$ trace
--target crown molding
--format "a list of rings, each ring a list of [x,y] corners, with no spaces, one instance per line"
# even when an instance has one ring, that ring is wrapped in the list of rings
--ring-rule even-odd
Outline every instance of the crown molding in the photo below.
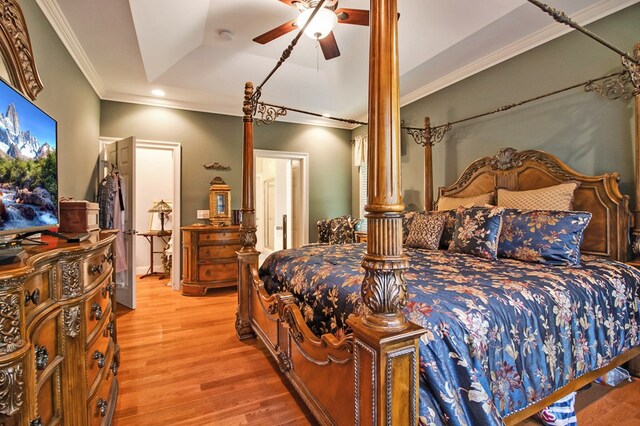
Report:
[[[477,60],[406,95],[399,98],[401,107],[409,104],[498,64],[572,31],[570,27],[555,22],[550,16],[551,24],[546,27],[499,50],[494,53]],[[582,25],[586,25],[619,11],[638,2],[638,0],[603,0],[579,12],[570,18]]]
[[[134,95],[118,92],[107,92],[101,98],[102,100],[166,108],[231,116],[242,117],[242,112],[237,105],[215,105],[215,108],[210,105],[181,101],[174,101],[167,99],[153,98],[145,96]],[[277,122],[282,122],[315,126],[352,130],[359,126],[347,123],[337,122],[317,117],[307,119],[301,116],[288,116],[277,118]]]
[[[85,52],[70,26],[56,0],[36,0],[38,5],[68,51],[98,96],[102,98],[106,90],[102,81]]]

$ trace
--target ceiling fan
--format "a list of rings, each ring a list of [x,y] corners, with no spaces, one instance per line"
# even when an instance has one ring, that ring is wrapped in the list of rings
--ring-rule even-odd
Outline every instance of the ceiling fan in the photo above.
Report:
[[[314,39],[318,40],[324,56],[327,60],[340,56],[340,52],[332,30],[335,24],[339,23],[368,26],[369,24],[369,11],[360,9],[338,8],[338,0],[326,1],[313,20],[307,27],[305,34]],[[265,44],[281,36],[299,28],[303,27],[318,3],[318,0],[278,0],[288,5],[296,8],[301,12],[298,18],[285,23],[253,39],[256,43]]]

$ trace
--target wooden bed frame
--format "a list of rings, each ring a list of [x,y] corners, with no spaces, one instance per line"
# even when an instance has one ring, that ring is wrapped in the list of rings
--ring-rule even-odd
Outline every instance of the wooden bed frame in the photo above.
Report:
[[[407,301],[407,288],[403,273],[408,265],[402,246],[402,201],[400,179],[400,135],[397,39],[397,0],[371,0],[370,21],[369,124],[368,132],[369,196],[367,206],[368,234],[367,251],[362,263],[365,273],[361,293],[369,313],[347,320],[353,332],[340,340],[329,333],[318,338],[311,332],[290,293],[267,294],[257,273],[259,251],[255,249],[256,235],[253,149],[253,115],[255,108],[252,83],[245,84],[243,150],[243,174],[241,242],[242,248],[238,253],[238,307],[236,317],[236,332],[240,339],[259,337],[320,424],[406,425],[418,423],[418,401],[419,369],[418,340],[425,330],[406,320],[401,311]],[[574,200],[575,209],[592,211],[593,218],[585,233],[584,252],[624,261],[628,258],[630,214],[627,197],[618,192],[618,173],[592,177],[579,174],[551,155],[538,151],[519,151],[505,149],[493,156],[480,159],[471,164],[453,185],[440,189],[440,195],[468,196],[504,188],[522,190],[545,187],[569,180],[581,181]],[[539,402],[506,418],[506,424],[515,424],[640,353],[640,346],[622,354],[606,367],[583,376]],[[425,200],[430,207],[433,191],[431,173],[431,146],[426,147]]]

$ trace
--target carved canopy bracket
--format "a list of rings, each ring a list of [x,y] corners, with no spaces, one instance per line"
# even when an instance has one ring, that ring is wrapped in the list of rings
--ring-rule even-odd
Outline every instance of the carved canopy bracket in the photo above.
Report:
[[[30,99],[35,100],[37,96],[44,87],[37,72],[32,48],[27,28],[23,14],[17,0],[0,0],[1,4],[0,15],[0,49],[12,83],[16,88],[26,94]]]

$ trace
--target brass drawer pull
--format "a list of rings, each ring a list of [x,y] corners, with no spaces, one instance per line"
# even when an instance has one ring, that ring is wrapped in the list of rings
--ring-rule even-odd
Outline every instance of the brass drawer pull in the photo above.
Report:
[[[111,264],[113,262],[114,256],[112,252],[108,252],[110,253],[103,255],[102,260],[103,258],[103,262],[107,262]]]
[[[110,321],[103,331],[103,337],[113,336],[114,330],[115,325],[114,325],[113,321]]]
[[[102,263],[98,264],[96,264],[90,265],[90,274],[95,275],[97,274],[98,275],[102,274],[104,270],[104,267]]]
[[[102,314],[103,314],[101,306],[98,303],[94,302],[91,307],[91,310],[94,314],[94,318],[97,322],[98,321],[102,318]]]
[[[93,355],[93,359],[98,361],[97,363],[99,368],[103,368],[105,365],[105,354],[97,350],[96,350]]]
[[[29,425],[32,426],[43,426],[43,425],[41,417],[36,417],[36,418],[30,421]]]
[[[35,345],[35,352],[36,370],[44,370],[47,366],[49,359],[48,349],[44,346]]]
[[[115,282],[111,282],[111,283],[103,287],[101,291],[102,296],[104,299],[107,295],[107,292],[111,298],[113,298],[115,285]]]
[[[31,294],[30,294],[28,290],[25,290],[25,306],[28,306],[31,301],[34,305],[38,305],[40,302],[40,291],[37,287],[36,290],[35,288]]]
[[[107,413],[107,408],[108,404],[107,401],[101,398],[99,398],[97,402],[97,403],[96,407],[100,415],[100,416],[105,417]]]

